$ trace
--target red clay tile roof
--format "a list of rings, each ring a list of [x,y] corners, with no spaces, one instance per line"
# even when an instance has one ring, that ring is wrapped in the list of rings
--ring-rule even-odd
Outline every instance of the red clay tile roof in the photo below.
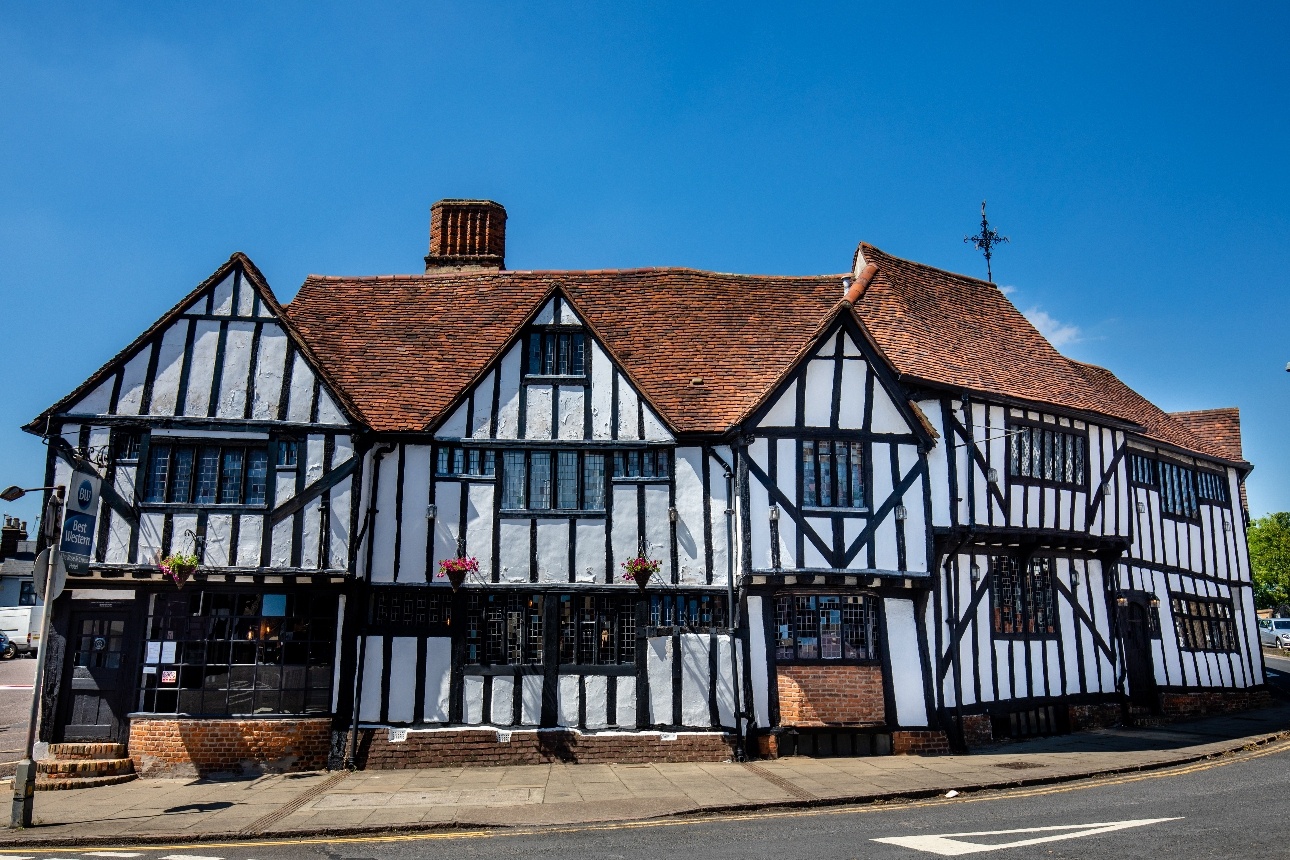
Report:
[[[1225,458],[1232,460],[1243,460],[1239,409],[1234,407],[1204,410],[1184,411],[1169,413],[1171,417],[1180,423],[1194,434],[1207,442],[1217,451],[1222,451]]]
[[[840,274],[804,277],[733,275],[678,268],[589,271],[493,271],[351,278],[310,276],[286,310],[292,322],[374,430],[419,430],[434,424],[540,308],[543,298],[560,290],[672,430],[684,433],[721,432],[746,418],[798,361],[834,314],[846,312]],[[1227,456],[1103,370],[1069,360],[1056,351],[993,284],[893,257],[869,245],[860,245],[867,266],[850,292],[855,314],[891,366],[904,378],[1098,414],[1141,426],[1155,439],[1201,453]]]

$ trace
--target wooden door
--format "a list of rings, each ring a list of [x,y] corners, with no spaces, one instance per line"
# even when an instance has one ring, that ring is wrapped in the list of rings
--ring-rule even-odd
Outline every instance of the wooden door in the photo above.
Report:
[[[126,672],[134,661],[129,658],[133,645],[128,635],[131,627],[129,612],[100,610],[72,612],[67,648],[62,738],[66,741],[126,741],[128,732],[127,715],[134,684]]]
[[[1137,601],[1131,601],[1124,610],[1126,625],[1125,649],[1126,667],[1130,702],[1134,705],[1154,709],[1158,706],[1157,687],[1155,681],[1152,651],[1152,642],[1147,608]]]

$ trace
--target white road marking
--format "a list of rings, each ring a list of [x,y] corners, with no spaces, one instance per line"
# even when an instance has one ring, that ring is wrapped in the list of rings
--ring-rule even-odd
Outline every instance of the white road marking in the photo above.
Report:
[[[1089,836],[1180,819],[1174,818],[1143,819],[1075,825],[1067,825],[933,835],[876,838],[871,841],[899,846],[942,856],[955,856],[999,850]],[[964,841],[957,837],[977,837],[1046,832],[1052,834],[1002,843],[986,844]],[[1057,834],[1051,831],[1065,831]]]
[[[86,852],[86,856],[113,858],[130,858],[142,856],[140,852],[101,851],[100,851]]]
[[[160,860],[224,860],[220,857],[216,857],[193,855],[172,854],[163,856]]]
[[[0,856],[0,860],[33,860],[33,858],[29,856],[25,856],[11,855],[5,854]]]

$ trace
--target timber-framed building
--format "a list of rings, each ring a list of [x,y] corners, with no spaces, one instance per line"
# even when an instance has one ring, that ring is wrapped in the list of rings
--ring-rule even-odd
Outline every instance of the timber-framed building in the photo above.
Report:
[[[930,752],[1126,719],[1248,705],[1264,694],[1247,549],[1239,423],[1236,410],[1165,414],[1105,370],[1062,357],[992,284],[900,259],[861,243],[847,272],[813,277],[742,276],[676,268],[551,272],[505,270],[505,210],[490,201],[441,201],[432,208],[431,246],[423,275],[310,278],[284,307],[249,258],[237,253],[96,374],[24,428],[49,440],[47,484],[65,483],[73,468],[96,471],[103,488],[90,568],[56,601],[41,739],[125,742],[143,772],[543,761],[631,761]],[[159,574],[161,559],[193,552],[201,566],[182,589]],[[478,562],[459,590],[436,573],[442,560]],[[644,589],[625,578],[624,563],[640,557],[659,563]]]

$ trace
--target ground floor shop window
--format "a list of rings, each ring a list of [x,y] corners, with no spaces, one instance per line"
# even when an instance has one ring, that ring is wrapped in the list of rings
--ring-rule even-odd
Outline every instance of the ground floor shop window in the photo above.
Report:
[[[683,632],[705,633],[726,627],[726,600],[724,595],[692,594],[650,595],[650,626],[654,628],[680,628]]]
[[[634,597],[565,594],[559,596],[560,630],[560,660],[561,664],[594,665],[634,664],[636,659],[636,601]]]
[[[1238,650],[1231,601],[1221,599],[1199,598],[1192,595],[1172,595],[1171,608],[1180,647],[1186,650],[1201,651],[1229,652]]]
[[[468,596],[466,627],[466,663],[474,665],[535,665],[543,662],[544,609],[545,603],[543,594],[513,593],[489,594],[473,593]]]
[[[140,711],[213,716],[322,713],[330,712],[338,602],[336,596],[299,593],[260,594],[229,592],[193,591],[155,595],[148,623],[139,700]]]
[[[996,556],[990,560],[990,583],[994,634],[998,636],[1044,637],[1057,635],[1051,559],[1044,557],[1030,559],[1024,570],[1013,556]]]
[[[789,594],[776,597],[776,660],[783,662],[824,662],[836,660],[873,660],[878,658],[876,627],[876,600],[866,595],[810,594]]]

